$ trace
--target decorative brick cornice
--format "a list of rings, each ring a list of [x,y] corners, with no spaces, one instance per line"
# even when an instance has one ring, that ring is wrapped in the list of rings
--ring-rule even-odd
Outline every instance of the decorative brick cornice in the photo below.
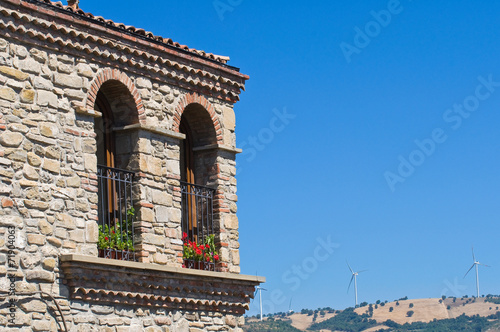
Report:
[[[99,303],[119,303],[123,305],[159,307],[181,309],[214,311],[241,315],[248,309],[250,300],[253,296],[256,286],[265,281],[263,277],[257,277],[223,273],[182,269],[172,267],[158,266],[142,263],[120,261],[93,257],[74,255],[62,255],[60,259],[60,265],[64,275],[64,283],[70,288],[70,298]]]
[[[144,123],[146,119],[145,112],[142,100],[138,91],[136,87],[130,78],[124,73],[116,69],[112,69],[108,68],[99,72],[90,84],[90,88],[87,94],[87,99],[86,103],[87,109],[94,109],[96,98],[100,88],[105,83],[110,80],[115,80],[121,82],[124,86],[130,93],[135,103],[136,108],[138,113],[138,118],[140,123]]]
[[[8,0],[7,2],[20,8],[14,9],[9,9],[0,4],[0,15],[4,17],[0,22],[0,28],[10,32],[9,36],[25,41],[31,39],[33,43],[43,43],[46,47],[51,46],[72,54],[92,55],[95,59],[109,64],[124,65],[131,69],[136,68],[149,71],[157,75],[177,81],[179,85],[192,89],[209,91],[218,98],[231,102],[235,102],[239,100],[240,89],[244,91],[244,81],[249,78],[235,70],[213,64],[209,61],[194,58],[152,43],[133,38],[124,33],[118,33],[94,24],[72,17],[68,14],[57,16],[57,20],[67,20],[69,24],[59,24],[51,20],[43,19],[45,15],[33,16],[36,13],[56,16],[55,13],[46,13],[36,5],[18,1]],[[23,13],[22,9],[30,11]],[[35,28],[29,27],[31,23]]]
[[[178,103],[175,108],[173,126],[172,130],[179,133],[179,128],[181,120],[182,114],[188,105],[196,103],[201,105],[209,114],[213,124],[216,134],[217,144],[223,145],[223,140],[222,129],[214,108],[212,104],[202,95],[195,93],[190,93],[184,95]]]

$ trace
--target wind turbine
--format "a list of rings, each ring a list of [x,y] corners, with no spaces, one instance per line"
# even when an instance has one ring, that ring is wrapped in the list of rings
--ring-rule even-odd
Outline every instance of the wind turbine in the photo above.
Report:
[[[261,322],[263,318],[262,309],[262,290],[266,291],[268,290],[259,286],[256,286],[256,290],[255,293],[256,295],[258,291],[259,292],[260,308],[260,320]]]
[[[482,265],[487,267],[491,267],[490,266],[483,264],[476,260],[475,257],[473,247],[472,248],[473,264],[464,276],[465,279],[465,277],[470,271],[471,269],[475,267],[476,277],[476,284],[477,296],[479,299],[479,287],[478,270],[478,265]]]
[[[348,288],[347,292],[348,292],[353,280],[354,280],[355,296],[355,307],[359,306],[358,305],[357,285],[357,277],[359,273],[367,271],[368,270],[365,270],[354,272],[347,261],[346,262],[350,270],[352,274],[352,275]]]

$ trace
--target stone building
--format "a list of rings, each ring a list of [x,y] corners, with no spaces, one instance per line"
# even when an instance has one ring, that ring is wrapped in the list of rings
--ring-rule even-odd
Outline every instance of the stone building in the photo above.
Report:
[[[227,63],[229,58],[193,49],[141,29],[114,22],[80,10],[77,0],[68,0],[68,6],[46,0],[0,0],[0,328],[10,331],[239,331],[255,288],[265,278],[240,274],[235,157],[239,151],[235,146],[235,118],[233,107],[248,77]]]

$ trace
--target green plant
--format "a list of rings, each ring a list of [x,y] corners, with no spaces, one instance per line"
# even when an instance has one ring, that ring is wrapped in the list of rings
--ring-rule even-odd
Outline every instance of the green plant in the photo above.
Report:
[[[135,210],[133,206],[131,206],[127,209],[125,219],[110,226],[106,225],[98,225],[99,232],[98,237],[98,249],[112,249],[134,251],[133,240],[132,225],[135,215]]]

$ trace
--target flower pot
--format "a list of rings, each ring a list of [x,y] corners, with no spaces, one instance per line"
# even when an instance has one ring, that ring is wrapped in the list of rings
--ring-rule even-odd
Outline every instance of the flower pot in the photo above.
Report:
[[[191,269],[203,270],[208,271],[215,271],[215,265],[214,263],[199,261],[190,260],[184,259],[184,263],[183,267]]]
[[[129,260],[133,261],[135,257],[133,252],[128,250],[119,250],[107,248],[108,249],[98,249],[98,257],[100,257],[110,259],[125,260]]]

